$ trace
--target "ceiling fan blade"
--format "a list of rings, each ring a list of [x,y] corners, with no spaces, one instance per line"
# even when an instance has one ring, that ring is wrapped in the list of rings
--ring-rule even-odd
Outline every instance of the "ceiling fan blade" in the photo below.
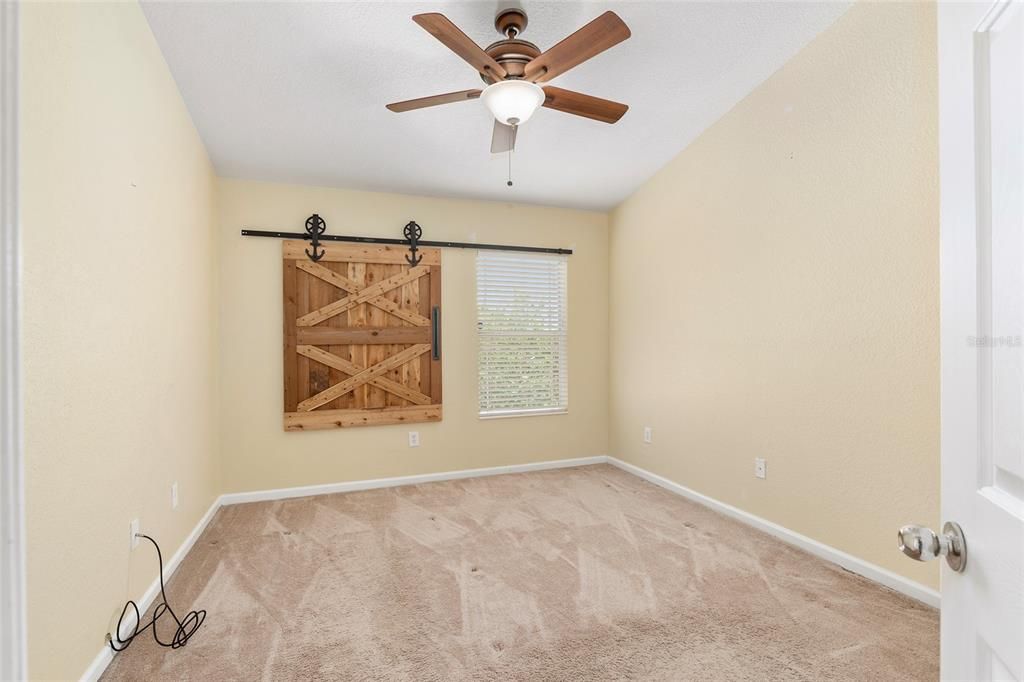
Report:
[[[518,127],[509,126],[500,122],[495,120],[492,136],[491,149],[492,154],[502,153],[514,150]]]
[[[465,34],[454,24],[443,15],[438,13],[427,13],[412,16],[413,20],[482,74],[491,78],[496,81],[504,78],[507,74],[506,70]]]
[[[543,87],[546,97],[543,106],[549,108],[607,123],[615,123],[625,114],[629,107],[624,104],[552,86]]]
[[[397,113],[444,104],[470,100],[478,98],[482,91],[478,89],[473,89],[425,97],[393,103],[386,105],[386,108]]]
[[[525,78],[535,82],[545,82],[606,50],[630,37],[631,33],[628,27],[614,12],[608,11],[595,19],[525,65]]]

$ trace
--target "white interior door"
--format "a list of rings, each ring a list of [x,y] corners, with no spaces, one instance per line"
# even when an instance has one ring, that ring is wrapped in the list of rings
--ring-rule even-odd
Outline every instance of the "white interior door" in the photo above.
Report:
[[[961,525],[966,542],[966,565],[961,573],[942,563],[941,664],[944,680],[1024,680],[1024,135],[1024,0],[939,3],[939,52],[941,192],[942,441],[942,516]]]

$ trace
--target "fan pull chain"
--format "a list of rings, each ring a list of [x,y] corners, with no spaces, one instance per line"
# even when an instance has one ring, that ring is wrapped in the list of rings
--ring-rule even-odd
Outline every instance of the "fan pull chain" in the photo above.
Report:
[[[508,176],[507,187],[513,187],[512,174],[512,158],[513,150],[509,148],[508,155]]]

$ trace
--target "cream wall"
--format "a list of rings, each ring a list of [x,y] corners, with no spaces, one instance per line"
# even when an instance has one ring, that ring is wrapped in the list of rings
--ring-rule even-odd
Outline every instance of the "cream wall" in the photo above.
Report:
[[[939,473],[938,206],[936,23],[934,4],[882,3],[856,5],[672,161],[613,213],[611,247],[611,454],[912,579],[937,588],[937,567],[908,561],[895,549],[895,529],[906,522],[938,523]],[[767,458],[767,480],[753,478],[754,457]],[[640,435],[645,424],[654,427],[653,443],[645,446]]]
[[[497,203],[443,199],[321,188],[222,180],[218,183],[221,289],[221,357],[222,381],[221,444],[225,493],[485,467],[606,454],[607,448],[608,397],[607,351],[608,251],[607,215],[601,213]],[[443,422],[287,433],[282,430],[282,328],[281,241],[239,236],[242,227],[301,232],[306,217],[315,212],[325,217],[329,233],[400,238],[403,226],[413,218],[424,228],[424,239],[484,242],[574,248],[569,260],[569,414],[483,420],[477,417],[475,250],[443,250],[442,330],[444,415]],[[420,431],[421,447],[408,448],[407,431]]]
[[[139,518],[142,530],[160,539],[167,558],[177,549],[219,492],[217,463],[216,242],[213,226],[213,178],[211,165],[140,9],[136,4],[22,4],[22,160],[24,417],[28,558],[29,675],[34,679],[77,679],[97,655],[126,598],[138,598],[157,576],[154,552],[142,545],[128,557],[129,520]],[[180,483],[180,507],[171,511],[170,484]]]

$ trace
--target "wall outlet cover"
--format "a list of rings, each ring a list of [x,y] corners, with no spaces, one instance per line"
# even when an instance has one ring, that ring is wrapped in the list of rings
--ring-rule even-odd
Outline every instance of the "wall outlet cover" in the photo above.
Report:
[[[763,458],[755,458],[755,477],[762,479],[766,479],[766,460]]]
[[[409,447],[418,447],[420,444],[419,431],[409,431],[408,434]]]
[[[173,482],[171,488],[171,501],[172,509],[176,509],[179,503],[178,486],[178,482]]]
[[[130,521],[130,535],[129,540],[130,542],[129,546],[130,550],[138,546],[139,542],[140,524],[138,519],[134,519]]]

